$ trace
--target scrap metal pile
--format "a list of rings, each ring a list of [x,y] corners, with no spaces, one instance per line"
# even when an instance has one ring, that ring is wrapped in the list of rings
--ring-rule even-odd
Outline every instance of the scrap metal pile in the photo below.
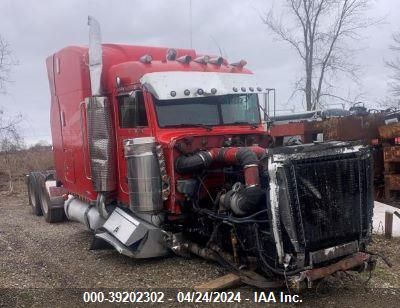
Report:
[[[335,140],[346,141],[359,141],[366,145],[370,145],[373,149],[372,153],[374,160],[374,175],[375,199],[398,205],[400,186],[400,134],[399,111],[385,110],[380,111],[376,110],[367,111],[364,107],[357,106],[356,111],[351,112],[343,110],[333,113],[328,111],[322,112],[310,112],[305,114],[284,116],[277,116],[271,125],[270,129],[271,135],[275,137],[275,142],[279,145],[286,145]]]

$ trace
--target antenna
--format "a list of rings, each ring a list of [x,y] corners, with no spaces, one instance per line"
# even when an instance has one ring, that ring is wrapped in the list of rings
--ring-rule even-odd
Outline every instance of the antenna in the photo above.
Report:
[[[219,51],[221,57],[223,57],[223,54],[222,49],[217,40],[211,35],[210,36],[212,40],[213,40]]]
[[[189,23],[190,39],[190,47],[192,50],[192,0],[189,0]]]

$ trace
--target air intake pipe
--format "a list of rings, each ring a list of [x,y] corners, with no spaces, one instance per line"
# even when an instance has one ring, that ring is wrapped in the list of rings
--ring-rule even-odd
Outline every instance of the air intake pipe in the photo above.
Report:
[[[213,148],[208,151],[201,151],[191,156],[180,156],[176,161],[175,167],[177,172],[183,174],[192,173],[196,173],[209,168],[213,162],[220,162],[229,165],[238,165],[242,166],[244,170],[245,182],[246,186],[255,186],[259,185],[259,159],[265,155],[265,149],[256,146],[252,147],[242,147],[220,148]]]
[[[162,190],[162,181],[160,172],[160,168],[166,168],[158,163],[161,156],[157,156],[156,144],[153,137],[141,137],[125,140],[125,155],[127,162],[127,171],[130,205],[130,209],[136,213],[155,213],[161,211],[163,207]]]
[[[199,172],[210,167],[213,162],[218,162],[230,165],[240,165],[244,171],[245,185],[244,187],[238,183],[234,185],[233,189],[221,197],[220,203],[226,208],[230,208],[237,215],[242,216],[256,211],[264,194],[263,190],[259,186],[259,160],[265,156],[265,149],[258,147],[234,147],[230,148],[213,148],[208,151],[201,151],[191,156],[180,156],[176,161],[175,167],[177,172],[183,174]]]

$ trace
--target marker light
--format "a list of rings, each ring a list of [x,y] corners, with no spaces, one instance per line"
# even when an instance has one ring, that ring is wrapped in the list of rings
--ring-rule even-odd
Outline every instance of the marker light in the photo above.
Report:
[[[187,96],[191,95],[190,94],[190,90],[186,89],[185,91],[184,89],[184,94]]]
[[[245,87],[241,87],[241,91],[244,92],[246,92],[246,88]]]
[[[209,62],[215,65],[220,65],[218,66],[222,65],[223,62],[223,58],[221,57],[213,57],[215,58],[211,58],[210,57]]]
[[[233,87],[233,91],[236,92],[238,92],[238,88],[237,87]]]
[[[206,64],[210,61],[210,57],[207,55],[203,55],[205,56],[201,56],[194,59],[195,62],[202,64]]]
[[[183,55],[185,56],[182,56],[176,59],[176,61],[187,64],[192,60],[192,57],[188,55]]]
[[[249,89],[252,93],[254,90],[254,88],[253,87],[249,87]]]
[[[242,59],[243,60],[241,60],[238,62],[232,63],[229,65],[242,68],[243,67],[247,64],[247,61],[246,61]]]
[[[262,90],[262,88],[261,87],[257,87],[257,91],[261,92]]]
[[[141,57],[140,58],[140,62],[147,64],[151,63],[152,59],[152,56],[148,54],[145,55]]]
[[[197,94],[199,95],[203,95],[204,94],[204,90],[200,88],[197,90]]]
[[[176,96],[176,91],[171,91],[170,94],[173,98],[174,97]]]
[[[177,50],[175,49],[170,48],[172,49],[168,49],[166,53],[166,59],[170,61],[172,61],[176,59],[177,55]]]
[[[211,93],[215,95],[217,93],[217,89],[216,88],[212,88],[211,91]]]

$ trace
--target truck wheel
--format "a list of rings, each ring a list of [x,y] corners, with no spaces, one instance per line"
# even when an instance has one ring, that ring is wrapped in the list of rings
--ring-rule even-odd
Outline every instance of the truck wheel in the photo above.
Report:
[[[64,201],[62,197],[60,197],[50,198],[50,197],[48,193],[44,182],[41,186],[41,199],[41,208],[46,222],[51,223],[55,223],[64,221],[65,217],[64,208]]]
[[[30,173],[28,179],[28,188],[29,204],[31,205],[32,209],[34,215],[38,216],[42,216],[43,214],[41,206],[40,197],[38,191],[39,186],[38,183],[38,179],[35,173]]]

